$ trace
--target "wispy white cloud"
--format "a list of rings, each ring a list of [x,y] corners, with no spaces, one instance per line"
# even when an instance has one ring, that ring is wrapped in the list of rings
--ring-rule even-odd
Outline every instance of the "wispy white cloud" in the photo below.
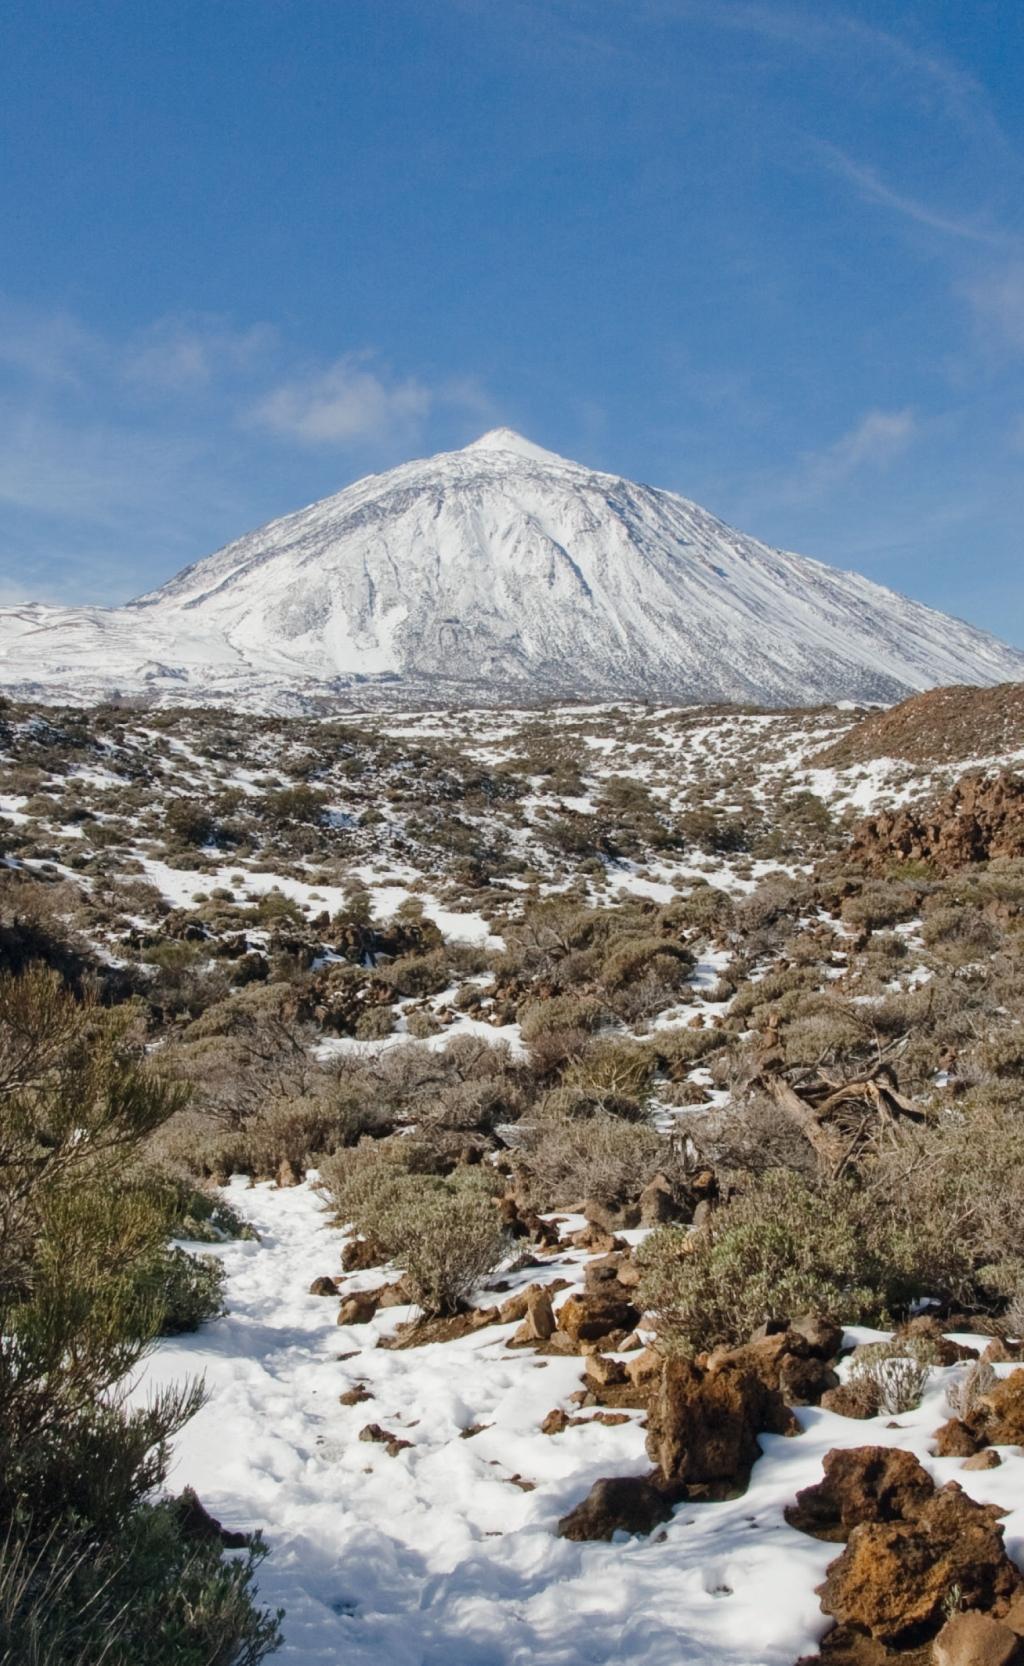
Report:
[[[73,385],[107,358],[107,348],[101,337],[63,310],[48,311],[20,304],[0,296],[0,369],[25,378],[30,383],[49,385],[62,383]]]
[[[995,338],[998,345],[1024,351],[1024,258],[1019,258],[984,273],[976,275],[961,285],[980,325]]]
[[[394,462],[396,447],[418,441],[429,417],[441,415],[449,426],[490,427],[500,418],[485,390],[472,376],[430,382],[417,375],[398,376],[364,352],[350,352],[325,365],[297,364],[275,327],[204,316],[164,318],[121,336],[93,330],[69,314],[13,305],[0,298],[0,584],[8,595],[99,601],[124,599],[229,536],[301,501],[311,466],[301,451],[315,448],[362,466]],[[314,466],[314,478],[322,479],[323,461]]]
[[[652,0],[657,10],[685,11],[711,25],[756,35],[811,54],[850,57],[851,48],[856,48],[859,64],[869,61],[902,84],[923,105],[936,111],[974,141],[1008,150],[1013,148],[995,113],[986,90],[976,78],[929,43],[921,43],[832,7],[809,6],[803,8],[756,0]]]
[[[984,225],[973,219],[946,214],[887,184],[876,170],[853,159],[837,146],[822,142],[816,146],[834,172],[844,177],[856,187],[865,200],[874,203],[930,229],[959,239],[997,247],[1007,247],[1011,241],[1005,233]]]
[[[395,380],[373,368],[366,354],[346,354],[325,369],[312,371],[286,381],[263,396],[252,409],[252,422],[273,433],[305,444],[335,446],[368,439],[384,439],[414,427],[429,414],[434,399],[429,388],[415,378]]]
[[[278,331],[266,322],[240,328],[217,316],[159,319],[127,343],[123,355],[122,372],[127,382],[151,392],[185,392],[208,386],[219,376],[250,372],[262,366],[279,343]]]
[[[345,354],[324,369],[315,368],[289,378],[262,396],[251,409],[249,419],[254,425],[282,438],[315,447],[342,447],[372,441],[414,441],[429,416],[444,407],[487,421],[496,414],[493,402],[475,378],[452,378],[430,386],[418,377],[397,378],[386,368],[377,366],[370,352]]]
[[[863,471],[885,469],[907,450],[918,434],[918,420],[910,408],[895,410],[871,409],[848,430],[824,448],[805,454],[781,494],[786,502],[808,501],[820,497],[841,487]]]

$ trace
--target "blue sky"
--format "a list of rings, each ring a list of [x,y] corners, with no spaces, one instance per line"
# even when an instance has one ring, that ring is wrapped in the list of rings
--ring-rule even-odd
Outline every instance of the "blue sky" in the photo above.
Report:
[[[852,568],[1024,643],[1024,108],[1024,11],[1017,0],[849,0],[231,0],[6,0],[0,63],[0,599],[125,600],[250,527],[406,458],[460,445],[498,423],[591,464],[678,490],[766,540]]]

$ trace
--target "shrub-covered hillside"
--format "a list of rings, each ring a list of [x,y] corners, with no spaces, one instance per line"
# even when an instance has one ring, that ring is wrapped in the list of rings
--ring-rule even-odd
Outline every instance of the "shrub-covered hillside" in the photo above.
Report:
[[[984,1505],[1010,1502],[1024,1397],[1013,1375],[1024,1331],[1024,860],[1015,756],[914,764],[857,745],[863,713],[606,708],[280,720],[210,712],[10,708],[0,711],[0,1243],[4,1562],[0,1661],[123,1661],[248,1666],[284,1639],[281,1659],[358,1661],[472,1659],[793,1661],[821,1645],[833,1662],[911,1659],[963,1610],[1007,1629],[1024,1511],[1000,1526]],[[562,1649],[545,1608],[558,1588],[592,1618]],[[855,1565],[859,1545],[889,1533],[887,1596]],[[880,1482],[876,1447],[901,1466],[898,1495]],[[942,1561],[942,1577],[920,1578],[922,1534]],[[965,1504],[941,1489],[970,1460]]]

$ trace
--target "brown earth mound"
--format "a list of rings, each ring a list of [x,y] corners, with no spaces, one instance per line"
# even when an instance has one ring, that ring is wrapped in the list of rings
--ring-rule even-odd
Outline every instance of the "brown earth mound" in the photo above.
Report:
[[[928,691],[887,710],[870,715],[810,761],[814,767],[843,768],[881,758],[897,758],[920,764],[953,764],[973,759],[997,757],[1024,748],[1024,683],[1009,683],[986,688],[957,685]]]
[[[865,820],[854,829],[849,859],[878,873],[905,862],[927,862],[941,873],[951,873],[967,865],[992,859],[1024,857],[1024,776],[1005,771],[994,775],[970,774],[963,777],[947,794],[931,806],[886,811]]]

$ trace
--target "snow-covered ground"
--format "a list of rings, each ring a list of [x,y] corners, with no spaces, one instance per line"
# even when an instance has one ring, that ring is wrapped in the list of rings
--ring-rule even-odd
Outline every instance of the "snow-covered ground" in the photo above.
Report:
[[[930,1434],[948,1416],[943,1393],[961,1367],[932,1371],[922,1406],[890,1427],[887,1417],[857,1423],[816,1408],[800,1409],[798,1438],[762,1437],[763,1453],[744,1496],[726,1503],[680,1506],[662,1533],[605,1544],[575,1544],[555,1536],[555,1525],[600,1476],[648,1472],[639,1412],[617,1427],[594,1424],[546,1437],[538,1425],[580,1385],[583,1361],[506,1348],[515,1326],[489,1327],[460,1340],[394,1351],[375,1346],[410,1310],[388,1309],[369,1325],[338,1329],[335,1301],[306,1294],[316,1275],[337,1273],[342,1239],[310,1184],[284,1190],[234,1181],[230,1199],[261,1236],[217,1248],[228,1272],[229,1313],[194,1336],[163,1342],[148,1362],[137,1395],[188,1374],[204,1374],[210,1400],[177,1441],[170,1484],[193,1484],[209,1509],[233,1528],[263,1528],[272,1550],[258,1577],[263,1602],[286,1608],[281,1666],[589,1666],[785,1666],[816,1646],[828,1625],[813,1592],[838,1549],[790,1529],[782,1512],[797,1490],[820,1478],[823,1455],[835,1446],[901,1445],[915,1452],[939,1483],[955,1477],[969,1495],[1007,1508],[1006,1549],[1019,1560],[1024,1552],[1024,1456],[1004,1447],[1000,1469],[965,1473],[961,1460],[929,1457]],[[510,1276],[511,1289],[541,1277],[581,1278],[586,1256],[571,1250],[545,1268]],[[372,1421],[412,1444],[395,1458],[357,1436]],[[348,1408],[337,1397],[359,1383],[371,1398]],[[352,1289],[376,1279],[353,1275]],[[849,1342],[879,1334],[857,1329]]]

